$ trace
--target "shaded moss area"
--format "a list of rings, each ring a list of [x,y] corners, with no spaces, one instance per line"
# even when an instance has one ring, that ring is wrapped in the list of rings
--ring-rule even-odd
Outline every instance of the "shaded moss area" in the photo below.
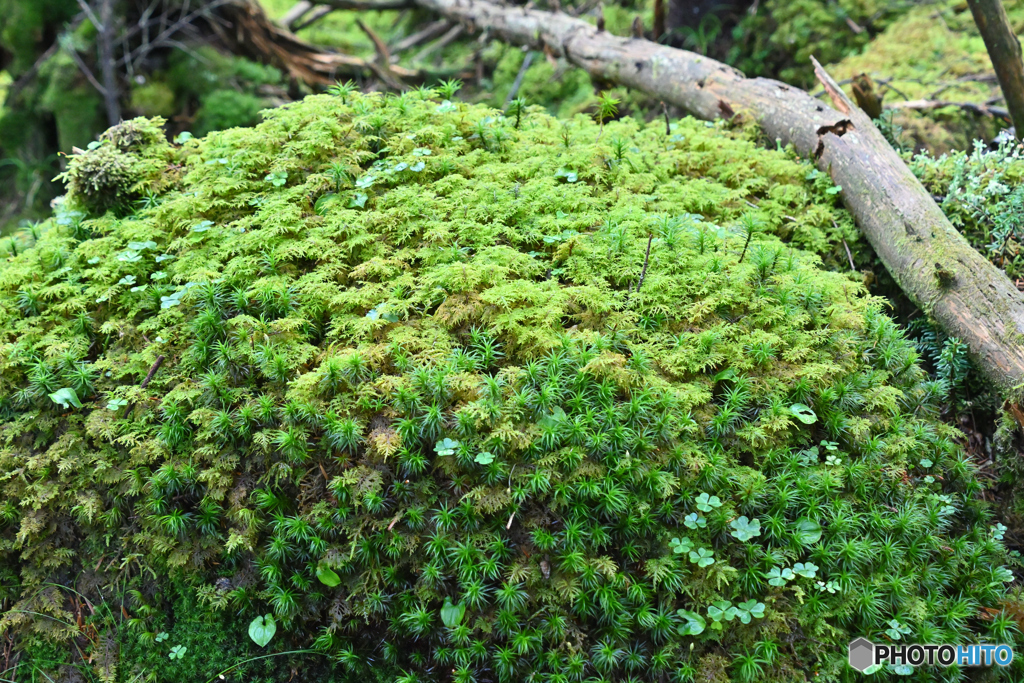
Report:
[[[854,277],[822,269],[818,252],[840,264],[853,229],[826,178],[783,153],[759,149],[741,133],[686,118],[672,125],[555,120],[533,107],[518,117],[441,99],[428,90],[388,98],[341,89],[268,112],[266,123],[172,146],[150,134],[160,122],[133,121],[71,161],[72,192],[37,234],[20,236],[0,269],[0,564],[4,620],[26,651],[62,642],[69,661],[104,654],[102,637],[80,639],[71,595],[46,588],[52,579],[74,586],[94,604],[126,605],[90,623],[124,644],[116,664],[126,678],[213,677],[225,656],[209,657],[194,635],[223,628],[224,655],[246,656],[245,623],[269,612],[278,622],[272,652],[313,648],[349,678],[386,674],[406,680],[576,680],[785,681],[814,671],[821,680],[846,680],[845,647],[854,634],[885,640],[894,631],[915,642],[1011,641],[1017,637],[1009,560],[973,463],[936,416],[947,389],[921,371],[917,352]],[[106,163],[148,168],[131,187],[89,179]],[[321,655],[287,655],[289,666],[320,666]]]

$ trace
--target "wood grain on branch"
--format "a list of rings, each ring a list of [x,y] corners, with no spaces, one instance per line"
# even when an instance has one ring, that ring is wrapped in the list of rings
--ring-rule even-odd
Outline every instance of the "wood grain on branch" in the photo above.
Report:
[[[491,32],[494,37],[560,56],[594,76],[645,92],[704,119],[729,118],[742,111],[757,121],[768,137],[794,146],[798,153],[810,158],[840,186],[845,204],[899,286],[913,301],[940,324],[947,333],[965,340],[977,365],[1007,397],[1019,402],[1024,388],[1024,297],[1005,275],[969,245],[869,119],[817,63],[816,73],[835,104],[833,109],[802,90],[771,79],[746,77],[734,68],[694,53],[659,45],[646,40],[613,36],[566,14],[499,5],[483,0],[417,0],[418,4],[451,19]]]

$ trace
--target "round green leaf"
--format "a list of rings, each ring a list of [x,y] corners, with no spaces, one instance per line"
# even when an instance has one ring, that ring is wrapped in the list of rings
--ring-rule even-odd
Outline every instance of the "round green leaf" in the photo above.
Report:
[[[797,520],[794,533],[797,539],[802,545],[811,545],[817,542],[821,538],[822,532],[821,526],[812,519],[804,517]]]
[[[272,639],[276,632],[276,622],[271,614],[267,614],[263,616],[258,616],[249,624],[249,636],[255,643],[261,647],[265,647]]]
[[[340,577],[332,569],[325,567],[318,567],[316,574],[319,581],[325,585],[332,588],[338,586],[341,582]]]
[[[677,613],[682,618],[686,620],[686,623],[678,628],[679,635],[688,635],[695,636],[701,634],[705,630],[706,624],[706,620],[698,613],[680,609]]]
[[[795,403],[790,406],[790,412],[799,420],[805,424],[813,424],[818,420],[815,412],[810,407],[800,403]]]
[[[70,388],[63,388],[53,393],[49,394],[49,398],[55,403],[59,404],[64,410],[72,405],[77,408],[81,408],[82,405],[74,389]]]

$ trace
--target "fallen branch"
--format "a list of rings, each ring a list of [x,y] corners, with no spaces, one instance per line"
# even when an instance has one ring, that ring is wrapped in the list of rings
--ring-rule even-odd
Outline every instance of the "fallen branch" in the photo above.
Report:
[[[281,25],[292,31],[296,31],[296,25],[310,12],[313,7],[313,3],[306,0],[300,0],[279,19]]]
[[[907,110],[928,111],[948,107],[957,107],[976,114],[1010,120],[1009,111],[1005,108],[967,102],[957,102],[938,100],[928,100],[919,99],[892,103],[883,107],[888,110]]]
[[[295,33],[314,24],[322,18],[332,13],[336,9],[326,6],[317,7],[300,20],[291,24],[286,24],[291,31]]]
[[[393,55],[397,54],[417,46],[423,43],[434,39],[440,36],[452,27],[452,22],[446,19],[441,19],[428,25],[424,28],[408,36],[395,44],[391,51]]]
[[[426,60],[430,56],[442,49],[455,40],[463,33],[464,27],[459,24],[455,24],[436,42],[426,46],[411,59],[412,63],[416,64]]]
[[[311,0],[313,5],[319,5],[341,10],[372,11],[379,11],[405,9],[415,7],[416,3],[411,0]]]
[[[742,111],[753,117],[770,139],[793,145],[797,152],[810,158],[839,185],[846,205],[895,281],[916,304],[935,319],[947,333],[965,340],[976,363],[989,380],[1014,401],[1019,401],[1024,390],[1024,298],[1004,274],[974,250],[954,228],[918,180],[871,122],[816,62],[816,73],[837,109],[830,108],[802,90],[771,79],[749,78],[731,67],[704,56],[639,39],[616,37],[568,15],[518,7],[503,7],[484,0],[417,0],[419,5],[509,42],[559,55],[594,76],[645,92],[705,119],[729,118]]]
[[[379,64],[349,55],[326,51],[299,38],[289,31],[277,25],[268,18],[258,3],[251,0],[229,0],[218,11],[218,16],[231,24],[229,29],[212,21],[210,25],[232,52],[243,54],[258,61],[280,68],[293,78],[312,86],[325,86],[333,83],[341,76],[360,76],[369,71],[393,88],[402,88],[397,79],[422,80],[421,72],[390,64],[387,70]]]

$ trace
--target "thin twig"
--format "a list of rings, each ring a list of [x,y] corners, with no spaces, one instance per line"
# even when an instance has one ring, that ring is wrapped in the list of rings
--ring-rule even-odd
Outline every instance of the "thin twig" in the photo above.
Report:
[[[653,238],[653,233],[650,233],[646,249],[645,258],[640,278],[637,284],[636,291],[638,293],[645,279],[647,270],[648,269],[649,259]]]
[[[445,19],[441,19],[428,25],[424,28],[399,41],[391,50],[392,55],[399,53],[417,46],[424,42],[434,39],[441,35],[452,27],[453,23]]]
[[[306,0],[300,0],[280,18],[279,23],[290,30],[295,31],[295,25],[300,22],[313,7],[313,3]]]
[[[854,262],[851,251],[844,237],[842,242],[848,257],[849,263],[852,271],[856,272],[856,268]]]
[[[511,102],[516,97],[524,79],[525,75],[531,64],[536,53],[533,51],[528,51],[506,97],[503,108],[507,108]]]
[[[464,28],[461,24],[456,24],[450,29],[436,42],[426,46],[411,59],[414,64],[425,60],[435,52],[442,49],[455,40],[462,34]]]
[[[165,355],[159,355],[151,367],[146,377],[139,387],[144,390],[152,380],[153,378],[165,359]]]
[[[306,18],[298,22],[294,22],[288,28],[293,32],[297,32],[312,25],[324,17],[334,12],[335,8],[324,6],[320,6],[308,14]]]
[[[84,0],[77,0],[78,4],[89,19],[92,24],[96,27],[97,31],[103,32],[104,28],[103,22],[98,19],[92,7]]]

